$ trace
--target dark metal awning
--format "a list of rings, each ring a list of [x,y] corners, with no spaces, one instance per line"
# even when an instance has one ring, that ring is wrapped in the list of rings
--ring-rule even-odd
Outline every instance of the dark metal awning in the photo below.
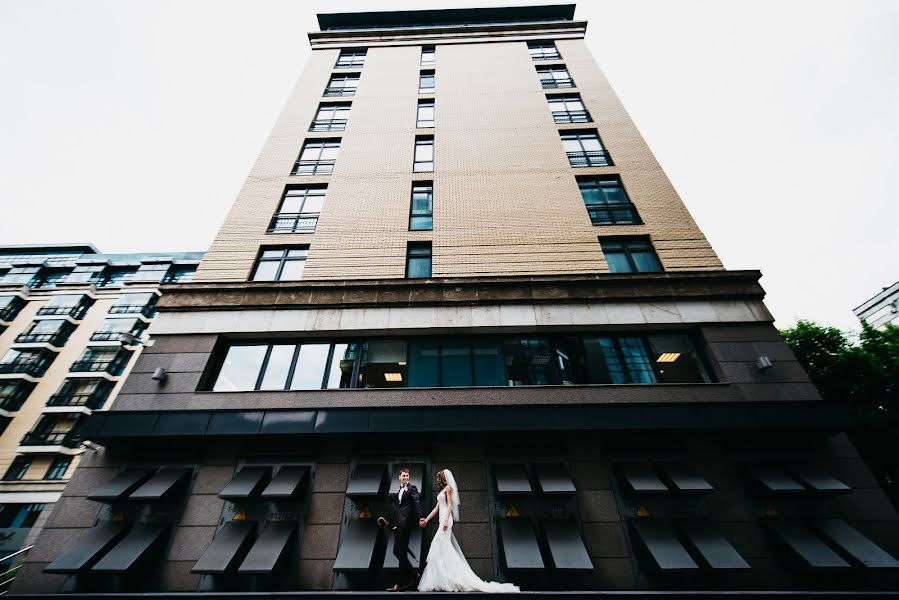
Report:
[[[141,502],[162,500],[168,495],[177,491],[178,488],[187,481],[193,470],[186,468],[161,468],[152,478],[130,494],[129,500]]]
[[[379,529],[374,521],[370,519],[351,519],[343,528],[343,534],[339,550],[333,567],[334,571],[348,572],[368,570],[371,564]]]
[[[532,570],[545,568],[537,541],[530,521],[523,519],[501,519],[499,523],[500,538],[506,570]]]
[[[501,495],[524,494],[532,494],[533,492],[525,467],[521,464],[495,464],[492,469],[496,485],[497,493]]]
[[[638,519],[631,521],[631,526],[638,539],[658,570],[666,573],[696,570],[698,566],[678,540],[674,532],[666,522],[660,520]]]
[[[346,495],[351,496],[380,496],[386,470],[386,465],[382,464],[357,464],[347,485]]]
[[[261,495],[262,499],[287,499],[294,498],[301,495],[304,483],[307,479],[309,468],[305,466],[282,466],[274,476],[269,484],[263,491]]]
[[[899,561],[852,527],[844,521],[835,519],[828,519],[815,522],[814,527],[825,538],[838,546],[854,561],[860,565],[871,568],[888,568],[892,569],[899,568]]]
[[[220,498],[231,500],[245,500],[259,493],[268,482],[271,474],[271,467],[247,466],[239,471],[218,495]]]
[[[593,565],[576,524],[572,518],[567,520],[547,520],[543,522],[543,528],[555,568],[561,570],[593,570]]]
[[[790,469],[791,474],[800,481],[808,486],[808,488],[816,492],[831,493],[839,493],[851,491],[851,487],[824,471],[807,466],[795,466]]]
[[[568,495],[575,494],[577,490],[569,474],[562,463],[536,463],[535,468],[536,476],[541,489],[544,494]]]
[[[415,485],[420,493],[423,489],[423,483],[424,465],[417,463],[410,464],[399,464],[395,468],[390,481],[390,485],[394,486],[389,490],[390,494],[395,495],[399,488],[398,479],[400,470],[404,467],[408,468],[410,473],[410,484]]]
[[[55,574],[75,574],[90,567],[125,535],[126,529],[124,523],[104,523],[87,530],[70,549],[44,568],[44,572]]]
[[[784,494],[795,494],[805,492],[805,487],[795,480],[785,471],[777,467],[769,466],[750,466],[749,473],[755,483],[764,491],[769,493]]]
[[[191,569],[191,573],[212,574],[220,575],[231,572],[245,552],[250,538],[254,532],[256,527],[255,522],[247,521],[230,521],[223,524],[208,547],[200,558]]]
[[[163,539],[168,526],[159,524],[137,524],[130,532],[99,561],[90,569],[91,573],[123,574],[127,572],[156,545]]]
[[[114,503],[122,500],[148,480],[152,475],[154,471],[147,469],[140,469],[130,468],[122,471],[111,480],[100,486],[87,496],[88,499],[106,503]]]
[[[686,537],[688,541],[709,567],[715,570],[721,570],[734,571],[751,569],[751,567],[733,547],[727,539],[723,537],[714,524],[709,522],[696,520],[686,520],[678,523],[678,527]]]
[[[269,574],[274,570],[284,555],[296,531],[296,524],[289,522],[270,522],[262,532],[238,569],[238,573],[248,575]]]
[[[816,569],[838,569],[849,568],[850,564],[845,561],[829,547],[804,524],[797,521],[784,521],[771,519],[766,521],[768,529],[781,544],[790,551],[791,555],[805,567]]]
[[[684,463],[657,463],[657,466],[673,485],[677,491],[684,492],[706,492],[714,490],[713,486],[690,466]]]
[[[617,466],[629,490],[634,493],[665,493],[670,492],[668,488],[656,474],[652,467],[649,463],[622,463]]]
[[[409,556],[409,560],[412,567],[418,569],[422,552],[423,529],[417,527],[412,530],[409,543],[409,549],[413,552]],[[387,548],[383,566],[384,569],[398,569],[399,563],[393,552],[395,536],[391,534],[388,538]]]

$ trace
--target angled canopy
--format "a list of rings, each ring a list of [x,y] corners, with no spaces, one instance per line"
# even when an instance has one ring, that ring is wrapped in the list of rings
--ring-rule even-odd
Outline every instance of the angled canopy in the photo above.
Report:
[[[357,464],[353,473],[348,483],[346,493],[349,496],[380,496],[386,471],[386,465],[382,464]]]
[[[678,523],[679,528],[683,533],[687,540],[710,568],[717,570],[747,570],[752,568],[733,547],[727,539],[722,536],[713,523],[697,520],[686,520]]]
[[[140,523],[135,525],[125,538],[115,546],[91,568],[90,573],[122,574],[126,573],[139,563],[140,559],[147,555],[154,547],[161,543],[169,526],[158,524],[144,524]]]
[[[790,553],[804,567],[815,569],[841,569],[850,568],[849,564],[838,555],[817,536],[803,523],[797,521],[775,520],[767,520],[768,529],[774,536]]]
[[[269,484],[267,485],[260,496],[264,499],[285,499],[294,498],[300,496],[302,492],[304,483],[307,479],[309,468],[304,466],[283,466],[278,471]]]
[[[192,473],[191,469],[185,468],[161,468],[153,477],[130,494],[129,499],[137,502],[157,501],[162,500],[169,495],[175,493],[182,484],[186,483]]]
[[[254,496],[260,492],[269,481],[271,474],[271,467],[251,466],[246,466],[239,471],[218,495],[223,499],[234,500],[245,500]]]
[[[530,521],[523,519],[503,519],[498,522],[505,567],[508,570],[527,570],[544,569],[545,565],[542,559],[539,547]]]
[[[899,561],[852,527],[844,521],[835,519],[828,519],[815,522],[814,527],[824,538],[835,544],[846,553],[849,557],[860,565],[871,568],[888,568],[892,569],[899,568]]]
[[[631,521],[632,528],[642,546],[646,551],[648,556],[653,562],[655,568],[662,572],[676,572],[696,570],[698,566],[678,540],[674,532],[666,522],[660,520],[638,519]]]
[[[555,568],[561,570],[577,570],[590,571],[594,568],[579,531],[576,522],[572,519],[564,520],[547,520],[543,522],[543,527]]]
[[[525,467],[521,464],[495,464],[493,467],[493,472],[496,484],[497,493],[501,495],[518,494],[532,494],[533,492]]]
[[[342,572],[367,571],[371,564],[379,530],[376,524],[371,520],[351,519],[343,528],[339,550],[333,567],[334,571]]]
[[[815,492],[834,493],[849,492],[852,488],[828,473],[813,467],[804,466],[795,466],[790,469],[792,475]]]
[[[257,539],[239,568],[237,573],[250,575],[267,574],[271,573],[286,554],[296,532],[296,524],[289,522],[269,522]]]
[[[793,494],[805,492],[805,487],[798,482],[782,469],[774,466],[753,466],[749,468],[749,474],[757,485],[765,492],[779,494]]]
[[[228,521],[220,528],[212,541],[200,558],[191,569],[192,573],[210,574],[221,575],[232,571],[247,551],[248,546],[257,525],[251,521]]]
[[[665,493],[669,492],[668,487],[659,479],[650,463],[623,463],[618,465],[618,469],[622,476],[627,487],[634,493]]]
[[[535,467],[536,476],[541,489],[544,494],[570,495],[576,493],[576,488],[569,474],[562,463],[537,463]]]
[[[154,471],[148,469],[130,468],[122,471],[111,480],[100,486],[87,496],[88,499],[106,503],[114,503],[122,500],[148,480],[152,475]]]
[[[714,489],[710,483],[696,472],[692,467],[684,463],[657,463],[657,466],[660,470],[673,485],[676,490],[680,492],[708,492]]]
[[[45,568],[44,572],[56,574],[74,574],[87,569],[91,566],[112,547],[124,537],[126,530],[124,523],[104,523],[86,531],[78,540],[73,547],[59,557]]]

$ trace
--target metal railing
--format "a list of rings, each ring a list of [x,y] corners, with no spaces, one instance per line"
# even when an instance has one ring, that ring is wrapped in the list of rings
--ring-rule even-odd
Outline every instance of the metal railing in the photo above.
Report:
[[[271,233],[284,232],[314,232],[319,218],[319,213],[276,213],[272,218],[269,227],[267,231]]]
[[[569,78],[565,78],[561,79],[540,79],[543,89],[556,89],[571,88],[575,87],[573,79]]]
[[[113,359],[103,360],[82,360],[74,362],[69,370],[72,372],[105,372],[112,375],[120,375],[124,368],[126,361],[119,357]]]
[[[80,437],[74,430],[57,432],[58,431],[42,432],[27,432],[19,444],[23,446],[63,446],[69,448],[77,448],[80,444]]]
[[[37,315],[70,316],[75,319],[81,319],[88,309],[88,305],[82,304],[74,306],[44,306],[38,310]]]
[[[42,364],[38,361],[17,361],[13,362],[0,363],[0,374],[25,374],[37,377],[42,376],[47,370],[48,364]]]
[[[584,110],[579,111],[553,111],[552,114],[556,124],[580,123],[591,122],[592,120],[588,111]]]
[[[536,53],[531,52],[531,56],[534,61],[543,60],[556,60],[561,59],[561,54],[557,51],[552,51],[548,52]]]
[[[25,399],[24,395],[23,397],[10,396],[12,397],[8,397],[0,399],[0,409],[4,410],[8,412],[14,412],[19,410],[24,403]]]
[[[135,333],[130,331],[126,332],[118,331],[97,331],[91,335],[90,340],[93,341],[118,341],[123,334],[137,335]]]
[[[327,175],[332,174],[336,160],[332,159],[325,160],[298,160],[295,164],[292,175]]]
[[[596,225],[615,224],[641,224],[642,222],[637,212],[636,207],[632,204],[615,204],[617,205],[588,206],[588,213],[591,219],[592,224]]]
[[[57,332],[55,333],[33,334],[28,334],[24,333],[19,335],[15,338],[14,343],[49,343],[50,345],[58,347],[64,345],[71,332]]]
[[[339,61],[335,64],[334,69],[361,69],[364,65],[364,60],[360,61],[349,61],[341,62]]]
[[[141,314],[147,317],[152,317],[154,310],[154,306],[145,304],[143,305],[114,305],[109,309],[108,314]]]
[[[328,97],[343,97],[354,96],[358,88],[354,86],[348,86],[346,87],[326,87],[324,91],[323,96]]]
[[[308,131],[314,132],[331,131],[344,131],[346,127],[347,119],[322,119],[320,120],[313,120]]]
[[[0,595],[5,595],[18,574],[18,572],[24,564],[20,563],[1,573],[0,574]],[[19,555],[26,553],[33,548],[32,544],[17,551],[0,558],[0,563],[3,563]]]
[[[613,166],[612,160],[606,151],[602,150],[598,151],[566,152],[571,167]]]
[[[21,310],[24,305],[17,305],[7,306],[9,307],[0,310],[0,321],[4,321],[8,322],[13,320],[18,314]]]
[[[98,394],[96,392],[88,394],[55,394],[51,395],[46,405],[54,407],[63,407],[67,406],[78,407],[85,407],[91,409],[97,409],[102,407],[107,398],[108,393]]]

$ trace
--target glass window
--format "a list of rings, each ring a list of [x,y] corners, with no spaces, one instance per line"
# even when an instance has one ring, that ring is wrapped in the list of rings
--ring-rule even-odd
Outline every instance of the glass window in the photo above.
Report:
[[[4,504],[0,506],[0,528],[31,528],[34,524],[44,508],[45,504]]]
[[[433,185],[429,182],[414,183],[412,188],[409,230],[431,230],[433,225]]]
[[[367,52],[367,49],[350,49],[348,50],[341,50],[340,54],[334,68],[361,68],[364,64]]]
[[[44,477],[45,480],[59,480],[63,478],[71,463],[72,457],[64,456],[54,458]]]
[[[20,455],[14,456],[14,458],[3,477],[3,480],[8,481],[16,481],[22,479],[32,463],[32,459],[30,456]]]
[[[688,335],[680,334],[667,334],[665,335],[649,335],[648,339],[656,369],[659,383],[683,383],[706,382],[709,378],[701,360]]]
[[[81,302],[84,296],[80,294],[68,294],[64,295],[55,295],[50,297],[44,307],[61,308],[73,308],[78,306]]]
[[[252,390],[256,388],[256,384],[268,349],[268,345],[249,345],[245,346],[233,346],[229,349],[226,357],[213,388],[214,391],[235,391]]]
[[[19,379],[8,379],[6,380],[0,380],[0,408],[7,410],[17,410],[19,403],[23,402],[36,384]]]
[[[636,236],[628,238],[603,238],[599,241],[611,273],[639,273],[662,272],[663,268],[648,238]]]
[[[310,131],[343,131],[346,125],[351,105],[347,103],[330,103],[328,104],[320,104],[314,120],[310,127]]]
[[[303,344],[300,349],[290,388],[295,390],[300,389],[322,389],[323,380],[325,373],[332,344],[324,344]]]
[[[326,186],[309,186],[298,188],[287,189],[278,210],[273,217],[268,232],[310,232],[315,230],[326,192]]]
[[[139,268],[134,279],[137,281],[158,282],[162,281],[171,265],[171,263],[154,263],[152,264],[142,264]]]
[[[576,87],[566,67],[560,65],[554,66],[537,67],[538,76],[542,86],[545,89],[562,89]]]
[[[8,295],[4,296],[0,296],[0,321],[13,321],[26,303],[21,297],[12,295]]]
[[[440,344],[435,340],[417,340],[409,342],[409,359],[408,370],[410,387],[437,387],[441,386],[440,377]]]
[[[423,46],[421,53],[421,58],[420,65],[432,65],[436,64],[436,50],[435,46]]]
[[[604,149],[596,131],[588,131],[586,132],[564,132],[561,136],[563,147],[572,167],[610,166],[612,163],[608,153]]]
[[[427,278],[431,277],[432,269],[432,248],[430,242],[409,242],[407,249],[407,278]]]
[[[156,294],[148,292],[149,293],[130,293],[122,294],[114,304],[114,307],[130,306],[139,307],[145,307],[155,303],[158,296]]]
[[[320,140],[307,140],[304,144],[299,157],[292,171],[292,175],[328,175],[332,173],[340,145],[340,139],[324,139]]]
[[[590,122],[591,118],[584,105],[579,95],[552,96],[548,97],[548,101],[555,123],[562,124]]]
[[[507,383],[512,386],[527,385],[547,385],[555,382],[549,340],[545,338],[509,338],[504,341],[504,349]]]
[[[433,128],[435,124],[435,101],[432,99],[418,100],[417,117],[416,126],[419,128]]]
[[[181,267],[177,266],[173,266],[163,281],[163,283],[186,283],[192,281],[196,269],[196,265]]]
[[[353,387],[354,381],[354,372],[359,350],[359,344],[355,343],[339,343],[334,345],[333,357],[331,363],[326,386],[329,389],[344,388],[349,388]]]
[[[448,338],[442,341],[440,354],[442,387],[451,387],[470,386],[474,385],[474,375],[470,340],[466,338]]]
[[[435,73],[432,69],[431,71],[420,71],[419,89],[419,93],[434,93],[435,89]]]
[[[406,383],[407,366],[406,341],[375,341],[363,343],[362,354],[359,371],[359,387],[366,388],[382,388],[405,387]]]
[[[359,73],[349,73],[345,74],[332,76],[324,93],[325,96],[339,96],[341,97],[354,96],[357,89],[359,78]]]
[[[413,172],[428,172],[434,170],[434,136],[417,136],[415,140]]]
[[[47,319],[33,322],[29,328],[23,335],[34,335],[55,334],[60,332],[69,324],[67,320]]]
[[[276,344],[270,347],[264,366],[264,374],[259,389],[264,390],[283,390],[287,388],[288,377],[292,366],[296,349],[296,345],[291,344],[287,345]]]
[[[536,42],[528,42],[528,49],[533,60],[559,60],[561,57],[555,45],[554,42],[538,41]]]
[[[578,183],[582,197],[593,225],[626,224],[637,224],[641,223],[636,207],[632,204],[619,179],[615,178],[579,178]]]
[[[298,248],[263,249],[253,273],[250,281],[295,281],[301,279],[308,254],[308,247],[300,247]]]

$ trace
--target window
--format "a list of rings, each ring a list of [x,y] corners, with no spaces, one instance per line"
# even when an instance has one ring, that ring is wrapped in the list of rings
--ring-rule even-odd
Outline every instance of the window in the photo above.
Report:
[[[434,136],[416,136],[415,140],[413,172],[429,172],[434,170]]]
[[[645,273],[662,272],[663,268],[648,238],[637,236],[633,237],[600,238],[601,246],[611,273]]]
[[[433,225],[433,184],[430,182],[421,182],[419,183],[414,183],[412,189],[409,228],[411,230],[431,230]]]
[[[37,312],[38,315],[53,315],[70,316],[76,319],[82,318],[89,307],[93,304],[93,300],[88,297],[81,294],[66,294],[51,296],[46,303]]]
[[[424,46],[422,47],[420,64],[424,66],[428,65],[432,65],[436,64],[436,50],[435,46]]]
[[[351,49],[349,50],[341,50],[339,57],[334,67],[338,69],[351,68],[361,68],[364,64],[367,52],[367,49]]]
[[[578,94],[571,94],[567,95],[548,96],[547,100],[551,110],[554,121],[557,124],[579,123],[590,122],[591,118]]]
[[[103,321],[101,325],[91,337],[91,341],[118,341],[122,334],[129,334],[139,338],[141,334],[148,326],[148,323],[137,318],[108,318]]]
[[[151,263],[141,264],[132,280],[135,281],[159,283],[164,279],[171,265],[171,262],[160,262],[156,263]]]
[[[433,128],[435,123],[435,101],[432,99],[418,100],[416,127],[421,128]]]
[[[355,95],[360,77],[359,73],[346,73],[348,74],[333,75],[329,81],[323,95],[327,97],[350,97]]]
[[[608,384],[705,383],[711,381],[689,334],[683,333],[651,333],[581,334],[494,336],[417,336],[405,338],[342,341],[328,340],[239,343],[215,354],[223,359],[211,389],[217,391],[285,390],[355,388],[559,385]]]
[[[419,88],[419,93],[431,94],[435,92],[435,72],[431,70],[420,71]]]
[[[537,41],[535,42],[528,42],[528,49],[533,60],[559,60],[561,57],[553,41]]]
[[[94,347],[87,347],[77,361],[71,365],[70,371],[75,372],[89,372],[106,373],[113,376],[117,376],[121,375],[130,358],[131,352],[123,348],[119,348],[104,346],[98,346]]]
[[[33,321],[29,327],[15,339],[16,343],[47,343],[57,347],[62,347],[75,328],[76,326],[65,320],[59,319],[49,319],[43,320]]]
[[[79,417],[67,414],[59,413],[55,414],[46,414],[42,415],[32,431],[28,432],[21,441],[22,446],[46,446],[50,445],[74,448],[80,446],[80,438],[77,434],[76,427]]]
[[[19,296],[9,295],[0,296],[0,321],[12,322],[27,302]]]
[[[139,293],[126,293],[121,295],[112,307],[111,306],[107,314],[140,314],[149,318],[153,316],[156,303],[159,297],[156,293],[150,292],[141,292]]]
[[[55,458],[48,469],[44,477],[45,480],[62,480],[71,463],[72,458],[68,456],[61,456]]]
[[[0,506],[0,528],[30,528],[34,525],[45,506],[44,504],[4,504]]]
[[[115,384],[114,382],[98,378],[79,378],[66,379],[55,394],[51,395],[47,403],[48,406],[84,406],[93,410],[101,408],[109,396]]]
[[[642,223],[635,206],[631,202],[618,177],[603,178],[596,177],[592,178],[578,178],[578,184],[584,202],[593,225],[625,224],[638,224]]]
[[[37,266],[30,266],[26,267],[13,267],[0,278],[0,284],[5,285],[30,285],[32,281],[37,279],[41,267]]]
[[[28,470],[32,462],[32,456],[18,455],[14,457],[14,458],[3,477],[3,481],[17,481],[22,479]]]
[[[20,373],[38,377],[43,375],[56,356],[56,352],[43,349],[17,349],[13,348],[8,350],[0,360],[0,373]]]
[[[566,67],[562,65],[557,65],[553,66],[537,67],[537,71],[541,84],[544,89],[550,89],[573,88],[575,85]]]
[[[186,283],[192,281],[196,269],[196,265],[186,266],[178,266],[176,265],[172,267],[163,281],[163,283],[170,284]]]
[[[410,242],[407,247],[407,259],[406,278],[430,278],[432,273],[432,246],[430,242]]]
[[[321,140],[309,140],[305,142],[304,146],[291,174],[296,175],[330,175],[333,171],[335,161],[340,145],[340,139],[323,139]]]
[[[32,289],[39,289],[54,288],[58,283],[66,281],[73,269],[44,269],[40,272],[40,276],[33,279],[29,285]]]
[[[127,282],[134,280],[137,272],[137,267],[111,267],[104,270],[96,284],[99,287],[104,287],[119,286]]]
[[[301,279],[309,250],[306,245],[305,247],[263,249],[252,275],[251,281],[296,281]]]
[[[347,120],[350,110],[351,104],[347,103],[324,103],[319,105],[317,113],[308,131],[318,132],[325,131],[345,131]]]
[[[66,283],[90,283],[99,282],[102,278],[102,272],[105,266],[101,264],[88,264],[84,265],[76,265],[72,272],[67,275]]]
[[[561,133],[561,138],[564,150],[572,167],[612,166],[613,164],[609,155],[603,147],[600,139],[595,131],[577,132],[566,132]]]
[[[278,210],[273,216],[269,226],[268,233],[301,233],[314,231],[322,208],[326,193],[326,186],[305,186],[307,187],[290,188],[286,190]]]
[[[20,379],[8,379],[6,380],[0,380],[0,409],[10,412],[18,411],[36,384]]]

